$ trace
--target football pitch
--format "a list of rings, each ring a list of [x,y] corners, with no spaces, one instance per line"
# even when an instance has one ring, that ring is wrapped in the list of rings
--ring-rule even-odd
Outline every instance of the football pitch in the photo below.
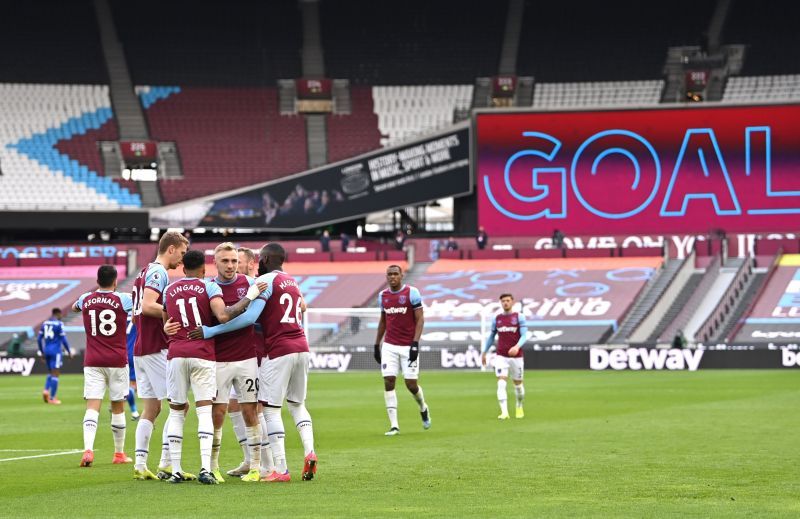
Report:
[[[423,432],[416,404],[404,388],[398,389],[401,436],[383,437],[388,428],[379,373],[310,374],[308,407],[314,421],[319,470],[314,482],[299,481],[303,452],[289,415],[285,412],[287,454],[294,481],[288,484],[245,483],[229,478],[220,486],[131,480],[132,465],[110,465],[113,452],[108,413],[101,413],[93,468],[78,468],[82,443],[82,376],[62,376],[59,394],[61,407],[44,405],[39,397],[44,377],[0,377],[0,517],[308,517],[401,517],[666,516],[800,516],[800,450],[798,446],[800,385],[796,371],[752,371],[680,372],[526,372],[526,418],[499,422],[493,373],[425,372],[420,379],[432,412],[433,428]],[[199,467],[196,418],[192,409],[186,423],[183,460],[187,471]],[[242,459],[229,421],[225,427],[220,465],[229,470]],[[163,411],[151,447],[150,469],[157,465]],[[126,452],[133,456],[135,423],[128,420]],[[509,403],[513,410],[513,392],[509,391]]]

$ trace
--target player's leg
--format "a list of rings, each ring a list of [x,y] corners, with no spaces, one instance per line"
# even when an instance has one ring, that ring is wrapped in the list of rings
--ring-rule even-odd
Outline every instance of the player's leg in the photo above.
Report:
[[[84,367],[84,398],[86,401],[86,409],[82,424],[84,444],[84,450],[79,467],[91,467],[94,457],[93,452],[99,417],[99,412],[105,392],[105,379],[100,371],[101,368],[91,367]]]
[[[304,449],[304,465],[302,475],[302,480],[312,480],[317,470],[317,458],[314,447],[313,423],[310,414],[305,405],[307,390],[308,369],[309,361],[309,352],[294,354],[295,358],[293,364],[286,396],[287,406],[293,418]]]
[[[248,482],[258,482],[261,478],[261,468],[262,430],[257,407],[259,380],[259,369],[257,359],[253,358],[232,363],[235,369],[235,376],[233,383],[237,393],[240,397],[240,403],[246,430],[246,437],[250,460],[250,469],[246,475],[242,476],[242,480]]]
[[[201,467],[198,477],[199,482],[205,484],[215,484],[219,483],[211,471],[211,455],[213,442],[214,430],[212,415],[212,404],[217,391],[216,372],[216,362],[208,360],[192,358],[187,360],[190,366],[188,379],[194,395],[198,422],[198,436],[200,448]]]
[[[262,441],[261,446],[261,463],[260,472],[262,479],[274,471],[275,471],[274,461],[270,445],[265,415],[264,414],[264,408],[261,402],[257,402],[257,412],[260,424]]]
[[[127,367],[123,368],[104,368],[107,375],[109,391],[109,395],[111,402],[111,427],[115,448],[115,452],[112,463],[117,464],[123,464],[132,462],[132,459],[127,456],[124,451],[124,447],[126,434],[126,423],[124,411],[124,404],[126,396],[130,388],[128,375],[129,371]]]
[[[514,386],[516,398],[515,416],[519,419],[524,418],[524,412],[523,405],[525,394],[525,389],[523,384],[524,370],[524,360],[521,358],[511,359],[511,375]]]
[[[56,398],[59,384],[60,370],[62,366],[62,357],[61,353],[56,353],[58,354],[51,355],[48,361],[48,367],[50,370],[50,376],[49,391],[48,404],[60,405],[61,401]]]
[[[44,361],[48,371],[48,375],[47,375],[42,393],[43,402],[46,404],[50,401],[50,389],[52,374],[51,362],[52,362],[50,354],[44,354]]]
[[[228,475],[240,477],[249,471],[250,465],[249,451],[247,447],[246,428],[237,396],[232,386],[228,404],[228,416],[230,417],[234,432],[243,454],[243,460],[237,468],[227,471]]]
[[[134,421],[138,420],[139,416],[140,416],[138,411],[135,392],[136,390],[136,380],[135,369],[132,363],[129,367],[129,387],[128,391],[127,400],[131,413],[131,419]]]
[[[231,386],[232,382],[228,367],[232,363],[224,362],[216,362],[216,385],[217,383],[216,397],[212,405],[212,412],[213,434],[211,461],[211,470],[218,482],[224,483],[224,479],[219,469],[219,457],[222,441],[224,420],[228,407],[229,396],[231,392]]]
[[[155,422],[161,411],[161,401],[166,395],[161,393],[162,389],[157,379],[166,373],[161,373],[159,363],[153,361],[154,355],[133,357],[137,376],[137,392],[142,404],[142,410],[135,434],[135,454],[134,479],[142,480],[149,479],[156,479],[156,475],[151,472],[147,466],[150,442]]]
[[[494,364],[495,372],[497,379],[497,397],[501,412],[497,419],[504,420],[509,418],[507,400],[507,384],[509,369],[509,363],[507,358],[498,355],[495,357]]]
[[[264,411],[270,444],[272,450],[275,470],[264,479],[268,482],[290,482],[290,477],[286,460],[284,443],[285,431],[281,413],[281,406],[285,398],[288,387],[290,358],[294,353],[273,359],[265,360],[266,369],[261,371],[266,377],[259,382],[266,387],[264,404]]]
[[[386,435],[390,437],[399,433],[399,424],[397,416],[397,397],[395,389],[397,375],[400,371],[400,356],[395,346],[384,343],[381,349],[381,369],[384,380],[384,396],[387,413],[390,423],[390,428]]]
[[[419,359],[413,363],[409,364],[408,353],[408,349],[404,349],[400,356],[400,364],[402,369],[405,385],[414,398],[418,405],[424,429],[429,429],[431,425],[430,411],[426,402],[422,388],[418,383],[419,373]]]

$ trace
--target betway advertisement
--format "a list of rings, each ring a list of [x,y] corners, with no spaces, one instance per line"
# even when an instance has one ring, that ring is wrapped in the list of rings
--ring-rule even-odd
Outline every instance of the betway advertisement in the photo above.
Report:
[[[782,256],[755,305],[737,334],[736,341],[761,342],[794,341],[800,340],[800,254],[789,254]]]
[[[478,188],[479,221],[491,236],[550,235],[556,228],[568,235],[647,234],[693,234],[721,228],[729,232],[796,231],[800,207],[800,104],[759,106],[719,106],[567,112],[478,112],[474,119],[473,165]]]

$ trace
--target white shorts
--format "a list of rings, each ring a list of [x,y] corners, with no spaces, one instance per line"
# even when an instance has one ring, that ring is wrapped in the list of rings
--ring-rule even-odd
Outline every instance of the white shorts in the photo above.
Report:
[[[190,386],[196,402],[204,400],[214,400],[217,391],[216,378],[216,363],[210,360],[195,358],[176,357],[168,361],[167,372],[168,398],[172,404],[183,404],[188,402],[188,393]]]
[[[160,400],[167,398],[167,350],[161,350],[160,352],[143,356],[134,356],[134,365],[137,378],[137,393],[140,398],[154,398]]]
[[[256,403],[259,384],[259,371],[258,364],[255,358],[231,362],[216,362],[216,369],[217,395],[215,404],[227,404],[231,395],[242,403]]]
[[[302,403],[306,400],[308,370],[310,353],[306,352],[298,352],[271,359],[264,359],[260,367],[260,373],[259,400],[274,406],[282,406],[284,399],[296,403]]]
[[[384,342],[381,349],[381,372],[383,377],[396,376],[402,371],[403,378],[407,380],[416,380],[419,376],[419,359],[409,366],[409,356],[410,346],[399,346]]]
[[[92,399],[103,400],[105,393],[107,387],[109,391],[109,397],[112,402],[125,400],[128,394],[129,387],[128,372],[128,366],[123,367],[84,367],[84,399]]]
[[[520,357],[512,358],[496,355],[494,361],[495,372],[497,377],[508,377],[510,371],[512,380],[523,380],[524,372],[524,358]]]

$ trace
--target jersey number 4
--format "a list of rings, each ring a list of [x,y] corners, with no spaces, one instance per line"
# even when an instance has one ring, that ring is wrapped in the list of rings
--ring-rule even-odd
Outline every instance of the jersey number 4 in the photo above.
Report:
[[[302,327],[302,319],[301,300],[300,298],[295,302],[291,294],[287,293],[283,293],[279,299],[279,303],[281,306],[286,305],[284,314],[280,321],[282,323],[292,324],[296,323]],[[293,308],[294,310],[294,316],[291,315]]]
[[[195,328],[202,326],[201,318],[197,304],[197,297],[192,297],[188,299],[189,306],[191,306],[194,319]],[[176,299],[175,303],[178,307],[181,317],[182,325],[187,328],[190,326],[186,310],[186,301],[183,299]]]

